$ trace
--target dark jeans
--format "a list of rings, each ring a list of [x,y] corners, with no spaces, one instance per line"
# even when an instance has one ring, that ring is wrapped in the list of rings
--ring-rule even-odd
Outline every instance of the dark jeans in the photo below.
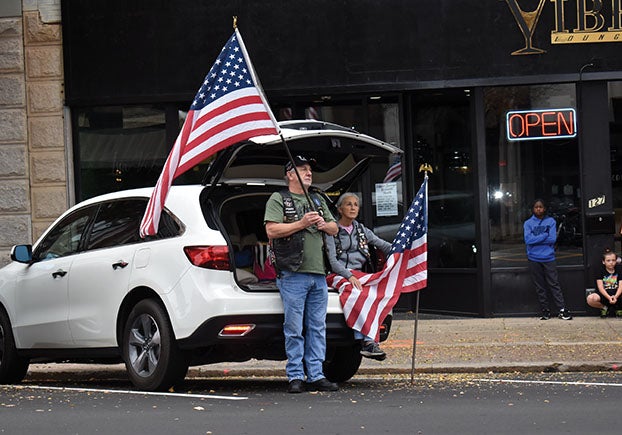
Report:
[[[557,311],[566,308],[562,291],[558,281],[558,275],[555,261],[542,263],[532,261],[528,261],[530,271],[537,293],[539,303],[542,311],[550,311],[549,298],[549,292],[552,297]]]

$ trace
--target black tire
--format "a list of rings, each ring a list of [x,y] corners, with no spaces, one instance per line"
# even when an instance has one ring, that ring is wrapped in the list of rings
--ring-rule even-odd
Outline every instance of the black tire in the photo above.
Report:
[[[123,332],[122,352],[130,380],[139,389],[149,391],[165,391],[181,382],[185,378],[188,368],[188,362],[185,355],[178,348],[169,319],[164,309],[154,299],[146,299],[137,303],[128,316]]]
[[[29,360],[18,355],[17,352],[10,322],[7,314],[0,307],[0,384],[11,384],[21,382],[25,377],[27,373],[29,364]]]
[[[362,357],[360,353],[360,344],[357,343],[350,346],[336,347],[327,352],[327,358],[323,365],[324,374],[329,381],[339,383],[347,381],[355,375],[361,363]]]

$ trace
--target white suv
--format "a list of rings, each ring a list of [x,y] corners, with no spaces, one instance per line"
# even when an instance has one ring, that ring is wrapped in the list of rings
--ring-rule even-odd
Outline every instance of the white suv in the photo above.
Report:
[[[140,240],[137,231],[152,189],[139,189],[106,194],[75,205],[56,220],[34,245],[16,245],[11,252],[12,262],[0,270],[0,383],[20,382],[25,376],[30,361],[125,362],[130,379],[136,387],[146,390],[164,390],[184,379],[189,365],[256,359],[285,360],[282,303],[274,280],[259,273],[267,240],[263,225],[264,204],[271,193],[284,188],[283,169],[287,156],[279,136],[261,136],[224,150],[212,160],[205,177],[206,185],[172,186],[155,236]],[[314,173],[315,186],[323,190],[349,188],[348,180],[363,175],[371,158],[401,151],[389,144],[345,128],[320,122],[307,121],[282,123],[283,135],[293,153],[316,157],[318,165]],[[355,374],[362,360],[351,330],[346,327],[336,291],[330,290],[327,318],[327,353],[324,372],[331,381],[344,382]],[[391,318],[387,318],[382,338],[387,339]]]

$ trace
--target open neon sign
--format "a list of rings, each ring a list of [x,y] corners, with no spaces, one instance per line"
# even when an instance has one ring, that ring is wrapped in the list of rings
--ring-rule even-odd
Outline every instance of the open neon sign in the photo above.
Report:
[[[509,141],[526,140],[537,140],[548,139],[569,138],[577,136],[576,111],[572,108],[567,108],[563,109],[530,110],[522,111],[511,111],[507,113],[506,118],[507,137]]]

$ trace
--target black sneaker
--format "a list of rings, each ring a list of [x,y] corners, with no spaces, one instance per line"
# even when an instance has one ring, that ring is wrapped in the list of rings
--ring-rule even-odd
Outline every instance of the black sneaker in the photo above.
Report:
[[[299,379],[295,379],[291,381],[290,380],[287,392],[290,393],[301,393],[305,391],[305,387],[303,381]]]
[[[337,384],[332,382],[325,378],[323,378],[311,383],[307,382],[306,387],[307,391],[337,391],[339,388]]]
[[[381,349],[377,343],[370,341],[363,343],[360,353],[364,357],[373,359],[381,361],[386,359],[386,353],[383,351]]]
[[[573,317],[571,315],[566,309],[561,309],[558,315],[559,320],[560,319],[565,320],[572,320]]]
[[[541,315],[540,320],[549,320],[551,316],[550,313],[551,312],[547,310],[543,310],[542,313],[542,317]]]

